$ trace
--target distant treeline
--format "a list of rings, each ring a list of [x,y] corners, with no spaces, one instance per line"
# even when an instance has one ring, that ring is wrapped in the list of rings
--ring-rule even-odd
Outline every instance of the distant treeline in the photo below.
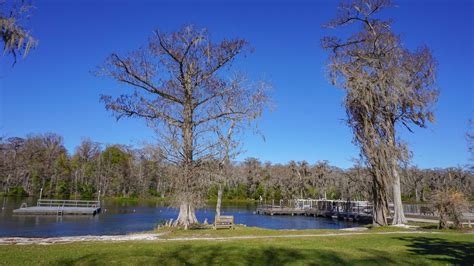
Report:
[[[42,187],[44,197],[65,198],[95,198],[100,190],[101,196],[122,197],[134,197],[167,196],[171,195],[171,180],[173,176],[173,166],[166,161],[162,155],[160,147],[152,145],[144,145],[139,148],[117,144],[113,145],[105,145],[85,138],[71,155],[63,145],[63,138],[53,132],[41,135],[32,135],[25,138],[13,137],[0,139],[0,193],[17,196],[38,195]],[[320,161],[314,164],[310,164],[304,161],[292,161],[286,164],[273,164],[269,162],[262,162],[255,158],[248,158],[241,162],[234,162],[224,185],[224,199],[269,199],[316,198],[370,200],[371,178],[365,167],[355,164],[352,168],[344,169],[329,165],[326,161]],[[453,187],[469,196],[473,199],[474,189],[474,174],[472,169],[459,167],[442,169],[420,169],[413,167],[402,168],[402,191],[404,200],[427,201],[430,197],[430,192],[446,186]],[[208,199],[214,199],[217,194],[217,186],[209,179]]]

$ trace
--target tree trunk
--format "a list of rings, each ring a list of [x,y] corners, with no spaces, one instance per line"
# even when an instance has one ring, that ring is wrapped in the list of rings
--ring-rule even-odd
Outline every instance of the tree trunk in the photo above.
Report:
[[[438,230],[439,229],[444,229],[448,228],[448,221],[446,213],[443,208],[442,206],[439,210],[438,208],[439,218]]]
[[[217,202],[216,207],[216,216],[220,216],[221,214],[221,204],[223,191],[222,190],[222,185],[220,184],[219,183],[218,188]]]
[[[386,190],[384,183],[381,179],[380,174],[373,174],[372,194],[373,198],[373,227],[384,226],[388,225],[387,219],[388,209],[388,203],[387,199]]]
[[[417,181],[415,184],[415,199],[417,203],[420,202],[420,196],[419,185]]]
[[[393,193],[394,213],[392,223],[394,225],[403,224],[407,223],[407,221],[404,214],[402,202],[401,197],[400,178],[397,167],[396,162],[392,163],[393,185]]]
[[[161,182],[159,179],[156,183],[156,189],[157,193],[159,193],[162,198],[164,193],[162,193],[161,188]]]
[[[380,226],[386,226],[388,225],[387,218],[387,208],[383,206],[384,204],[382,200],[378,199],[374,199],[373,221],[373,226],[377,227]]]
[[[195,213],[195,208],[193,202],[195,194],[199,193],[192,184],[194,167],[193,154],[194,149],[193,142],[193,111],[191,94],[186,88],[185,93],[185,101],[183,113],[184,121],[182,126],[183,140],[183,184],[178,184],[178,197],[180,197],[180,209],[178,217],[174,223],[174,226],[184,226],[184,229],[188,229],[189,225],[198,223]]]
[[[184,226],[184,229],[188,229],[190,225],[199,223],[198,222],[198,221],[195,214],[195,210],[192,204],[193,203],[191,203],[187,201],[183,201],[180,205],[179,215],[178,216],[174,223],[174,226]]]

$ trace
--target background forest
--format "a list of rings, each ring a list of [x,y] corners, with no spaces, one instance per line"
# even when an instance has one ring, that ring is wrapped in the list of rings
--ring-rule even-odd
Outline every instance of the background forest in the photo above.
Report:
[[[132,147],[118,144],[106,145],[86,139],[71,153],[64,147],[62,136],[52,133],[39,135],[31,135],[25,138],[16,137],[4,138],[0,140],[0,193],[13,196],[38,196],[42,187],[44,197],[67,198],[96,198],[100,190],[101,196],[116,197],[170,197],[172,178],[177,170],[174,165],[166,161],[159,147],[148,144],[144,144],[139,147]],[[336,199],[369,200],[371,183],[370,175],[366,168],[355,160],[354,166],[346,170],[331,165],[326,161],[311,163],[304,161],[291,161],[285,164],[274,164],[270,162],[263,162],[255,158],[248,158],[243,161],[231,163],[229,174],[224,185],[223,198],[228,200],[265,199],[320,198]],[[451,168],[422,169],[407,165],[401,170],[402,198],[406,201],[429,201],[431,192],[447,186],[452,187],[464,193],[474,200],[474,174],[472,168],[459,166]],[[208,199],[215,199],[217,195],[217,187],[213,181],[213,163],[207,161],[209,176],[204,185],[208,190]]]

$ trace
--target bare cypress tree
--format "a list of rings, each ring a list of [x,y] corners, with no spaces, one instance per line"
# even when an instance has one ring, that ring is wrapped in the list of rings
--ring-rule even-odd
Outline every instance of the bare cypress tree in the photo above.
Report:
[[[225,39],[215,44],[205,29],[198,29],[192,26],[186,26],[177,32],[163,33],[158,31],[150,38],[148,46],[124,56],[113,53],[97,74],[111,77],[133,90],[133,93],[114,98],[110,96],[102,96],[102,101],[106,104],[106,108],[114,113],[118,119],[125,116],[143,118],[158,131],[162,147],[168,160],[176,165],[180,172],[174,179],[175,202],[180,211],[174,225],[186,227],[198,222],[195,215],[195,208],[202,204],[206,183],[206,174],[200,168],[206,160],[213,160],[220,152],[219,138],[216,133],[234,121],[251,121],[262,114],[267,98],[267,84],[260,82],[249,82],[244,75],[230,72],[230,65],[238,55],[248,51],[247,41],[240,39]]]
[[[425,127],[428,121],[433,121],[434,117],[430,109],[437,99],[438,92],[435,87],[435,72],[436,64],[427,46],[412,52],[402,47],[400,37],[391,31],[391,21],[374,18],[379,12],[394,5],[391,0],[356,0],[341,3],[337,17],[325,26],[333,28],[354,24],[360,25],[360,29],[344,40],[336,37],[325,37],[322,41],[323,47],[331,50],[329,69],[332,83],[347,91],[344,102],[349,124],[354,133],[354,141],[360,148],[361,154],[365,160],[373,177],[372,193],[374,206],[374,225],[386,225],[388,213],[388,190],[390,183],[393,188],[395,211],[393,224],[405,223],[401,201],[399,168],[398,164],[406,152],[406,146],[397,139],[396,129],[399,124],[411,131],[410,125]]]
[[[229,175],[231,175],[230,169],[231,165],[231,160],[235,158],[240,152],[239,147],[240,143],[236,137],[238,134],[239,125],[232,121],[227,128],[223,132],[220,128],[216,128],[216,132],[218,136],[219,144],[219,148],[220,152],[217,157],[217,169],[213,168],[211,170],[217,174],[212,175],[215,176],[214,180],[217,184],[218,188],[218,191],[216,207],[216,216],[220,216],[221,212],[221,208],[223,192],[223,189],[229,179]]]

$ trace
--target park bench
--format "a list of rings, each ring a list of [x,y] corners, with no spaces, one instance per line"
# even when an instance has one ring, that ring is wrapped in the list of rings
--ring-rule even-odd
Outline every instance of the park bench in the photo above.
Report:
[[[429,215],[434,216],[435,214],[435,212],[433,208],[425,206],[421,206],[420,209],[420,214],[423,215]]]
[[[233,229],[234,227],[234,216],[216,216],[215,218],[214,225],[214,229]]]
[[[466,212],[462,213],[463,218],[468,227],[471,228],[473,224],[474,220],[474,213],[473,213]]]

